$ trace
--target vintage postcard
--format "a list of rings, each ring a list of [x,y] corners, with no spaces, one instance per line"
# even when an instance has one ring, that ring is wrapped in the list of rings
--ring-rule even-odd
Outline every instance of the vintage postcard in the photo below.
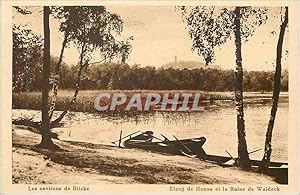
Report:
[[[299,13],[298,1],[78,1],[1,1],[1,78],[1,121],[1,172],[0,193],[119,193],[125,191],[129,193],[233,193],[299,193],[299,132]]]

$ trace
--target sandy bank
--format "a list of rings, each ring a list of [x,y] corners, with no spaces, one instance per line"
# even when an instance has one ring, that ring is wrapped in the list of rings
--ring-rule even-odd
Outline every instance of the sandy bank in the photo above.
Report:
[[[55,140],[55,143],[60,146],[61,150],[57,151],[53,151],[42,149],[38,149],[32,146],[39,143],[40,139],[40,135],[21,128],[18,126],[13,126],[13,183],[32,184],[83,184],[112,183],[117,184],[140,183],[163,184],[276,184],[273,178],[261,174],[250,172],[246,172],[234,167],[225,168],[198,160],[180,156],[171,156],[147,152],[141,150],[127,149],[96,144]]]

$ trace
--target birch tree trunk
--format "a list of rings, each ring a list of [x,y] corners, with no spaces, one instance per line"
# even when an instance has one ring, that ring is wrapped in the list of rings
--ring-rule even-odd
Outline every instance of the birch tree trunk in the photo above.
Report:
[[[66,109],[62,112],[58,118],[57,118],[50,124],[51,128],[52,128],[58,125],[60,121],[61,121],[71,108],[74,104],[75,102],[80,89],[81,80],[81,76],[83,69],[85,66],[84,62],[83,61],[86,49],[86,44],[83,44],[81,50],[79,66],[79,71],[78,69],[77,77],[76,81],[74,94],[69,104]]]
[[[240,30],[241,7],[236,7],[234,13],[235,13],[234,24],[235,44],[236,50],[235,52],[236,56],[235,77],[235,97],[237,116],[237,122],[238,144],[238,165],[242,168],[248,169],[251,165],[247,148],[246,140],[245,125],[244,117],[243,100],[243,69],[242,64],[241,43],[241,28]]]
[[[59,59],[56,65],[55,74],[55,78],[54,76],[55,81],[53,83],[53,95],[51,100],[51,104],[49,112],[49,120],[51,120],[53,113],[55,109],[56,101],[58,93],[59,83],[60,78],[59,78],[61,67],[64,51],[64,50],[66,46],[68,41],[68,37],[69,35],[68,31],[66,32],[65,32],[61,50]]]
[[[271,143],[272,139],[272,135],[276,114],[277,110],[280,91],[281,81],[281,66],[282,50],[284,38],[285,31],[288,23],[288,7],[285,7],[285,15],[284,20],[282,23],[280,27],[280,32],[277,45],[276,56],[276,66],[274,78],[273,94],[272,98],[273,100],[270,117],[266,134],[264,153],[260,166],[260,170],[263,172],[267,171],[270,161],[272,149]]]

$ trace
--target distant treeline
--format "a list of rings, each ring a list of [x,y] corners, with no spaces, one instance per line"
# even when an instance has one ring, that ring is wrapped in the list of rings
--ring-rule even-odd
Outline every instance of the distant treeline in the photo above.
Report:
[[[199,68],[188,70],[190,69],[157,68],[148,66],[146,67],[141,67],[138,65],[129,66],[128,64],[123,64],[110,63],[106,64],[94,64],[85,69],[82,76],[81,89],[85,90],[102,89],[124,89],[128,90],[135,89],[158,90],[194,90],[217,91],[234,91],[234,74],[233,70],[222,70],[206,68],[207,69]],[[244,71],[244,91],[257,91],[261,92],[273,90],[273,82],[274,72],[268,71]],[[29,74],[14,75],[14,78],[25,77],[13,81],[13,91],[41,91],[41,66],[35,66],[35,71],[27,71]],[[76,66],[69,66],[64,64],[61,69],[59,89],[73,89],[75,86],[75,82],[78,69]],[[288,91],[288,73],[285,69],[282,74],[282,84],[281,82],[282,91]],[[57,60],[55,57],[51,59],[53,70]],[[35,74],[30,74],[31,72]]]

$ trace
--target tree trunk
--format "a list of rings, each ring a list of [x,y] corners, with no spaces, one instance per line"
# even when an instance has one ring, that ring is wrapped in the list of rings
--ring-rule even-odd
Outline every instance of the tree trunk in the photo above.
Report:
[[[53,95],[51,101],[51,105],[49,113],[49,119],[50,121],[53,115],[54,109],[55,111],[55,106],[58,93],[59,82],[59,78],[61,67],[64,51],[65,48],[68,41],[68,37],[69,35],[68,30],[66,33],[65,31],[64,39],[63,41],[61,50],[59,59],[57,65],[56,63],[55,76],[55,82],[53,84]]]
[[[288,22],[288,7],[285,7],[285,15],[284,20],[281,25],[280,28],[280,32],[277,45],[276,58],[276,68],[274,77],[273,96],[272,98],[273,100],[270,117],[266,134],[265,145],[264,155],[261,162],[260,167],[261,172],[266,172],[270,163],[271,154],[272,150],[271,143],[272,137],[272,133],[274,125],[277,110],[280,91],[281,83],[281,66],[282,50],[284,38],[285,30],[287,26]]]
[[[84,43],[81,50],[79,66],[79,70],[78,72],[76,81],[74,94],[69,104],[65,110],[61,113],[61,115],[52,122],[51,122],[50,126],[53,127],[57,126],[59,123],[64,117],[68,112],[74,104],[75,102],[80,89],[81,77],[82,72],[83,68],[88,64],[83,64],[83,60],[85,53],[86,48]]]
[[[235,11],[234,26],[235,41],[236,51],[235,50],[236,57],[235,78],[235,98],[236,104],[237,118],[237,122],[238,144],[238,165],[242,168],[248,169],[251,165],[248,152],[247,149],[246,139],[245,126],[244,116],[243,101],[243,72],[242,63],[241,46],[240,19],[241,15],[240,11],[241,9],[240,7],[236,7],[234,13]]]
[[[50,128],[48,113],[48,108],[49,110],[48,103],[49,87],[50,65],[50,32],[49,21],[50,9],[48,6],[44,6],[43,8],[43,12],[44,34],[44,41],[43,72],[42,102],[42,122],[40,130],[42,137],[41,143],[36,147],[45,148],[59,148],[52,141],[50,134]]]

